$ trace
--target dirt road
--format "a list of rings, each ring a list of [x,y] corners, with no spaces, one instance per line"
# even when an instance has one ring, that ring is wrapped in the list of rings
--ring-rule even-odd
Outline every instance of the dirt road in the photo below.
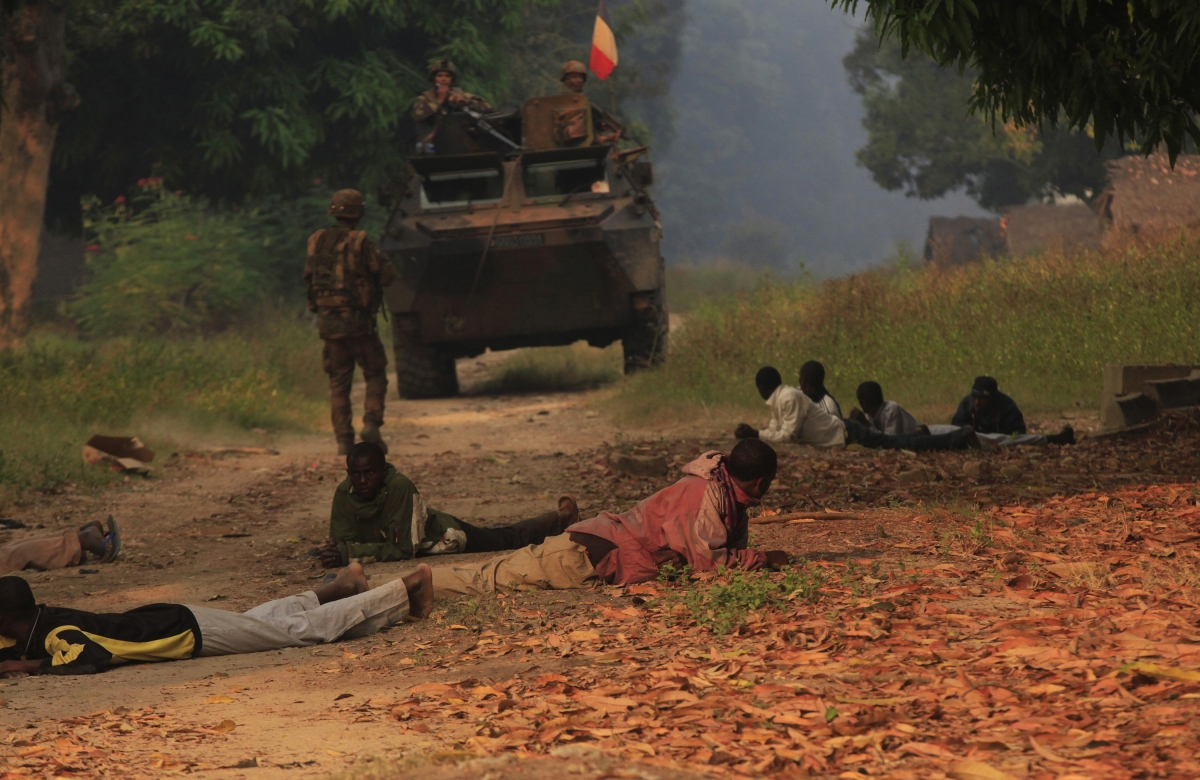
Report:
[[[944,600],[965,599],[954,611],[973,628],[952,641],[1050,608],[1029,595],[1005,602],[996,570],[1026,577],[1017,591],[1037,587],[1010,552],[1024,543],[1045,559],[1073,560],[1068,542],[970,534],[979,507],[997,507],[989,517],[1071,496],[1095,496],[1128,485],[1196,482],[1196,448],[1175,459],[1151,459],[1143,443],[1111,442],[1011,452],[992,457],[783,449],[779,484],[767,503],[771,511],[819,508],[859,510],[859,521],[755,526],[752,543],[786,550],[845,573],[826,605],[809,607],[809,628],[782,630],[762,621],[744,637],[715,637],[696,625],[675,637],[655,621],[680,613],[650,603],[656,588],[522,594],[441,605],[431,620],[397,626],[376,637],[323,647],[119,668],[92,678],[39,677],[0,681],[3,754],[10,776],[141,776],[200,771],[220,777],[392,776],[412,760],[432,777],[535,777],[566,772],[588,777],[688,777],[698,772],[751,775],[780,770],[837,777],[844,752],[849,766],[891,767],[898,777],[935,777],[930,766],[970,751],[952,737],[904,752],[883,737],[859,740],[884,714],[852,715],[921,699],[885,680],[892,693],[836,687],[868,686],[851,656],[876,657],[870,643],[892,628],[863,618],[861,627],[816,623],[897,581],[929,603],[928,615]],[[125,529],[126,553],[115,563],[28,575],[40,601],[112,612],[151,602],[195,603],[237,610],[312,587],[324,574],[308,551],[324,539],[330,497],[343,472],[324,435],[276,441],[279,454],[225,455],[185,452],[163,458],[152,478],[94,494],[67,488],[7,513],[47,532],[113,513]],[[727,449],[733,441],[720,430],[620,431],[589,406],[593,393],[392,403],[387,433],[394,463],[416,481],[428,503],[473,521],[506,522],[545,511],[562,492],[578,496],[582,511],[626,507],[675,478],[616,478],[605,462],[610,449],[661,454],[676,467],[707,448]],[[823,730],[826,715],[801,727],[790,748],[766,746],[782,726],[739,741],[722,712],[762,715],[777,688],[824,696],[860,726]],[[687,734],[666,721],[669,706],[678,720],[707,691],[754,698],[712,710]],[[466,754],[502,755],[554,754],[557,769],[531,762],[455,765]],[[807,665],[799,679],[767,656],[787,645],[807,653],[803,664],[835,663],[826,673]],[[1013,777],[1041,776],[1027,742],[1002,763]],[[647,696],[661,716],[615,722]],[[930,648],[944,639],[944,626],[916,619]],[[918,663],[952,666],[966,656],[945,650]],[[1161,435],[1195,443],[1195,430],[1182,423]],[[914,715],[901,715],[891,734],[910,739]],[[394,574],[403,564],[371,564],[371,573]],[[748,674],[752,656],[776,672]],[[912,601],[889,600],[896,621]],[[955,586],[938,584],[949,567]],[[956,731],[949,719],[935,730]]]
[[[107,711],[153,712],[130,731],[119,731],[135,765],[150,755],[165,754],[183,766],[226,767],[254,759],[258,778],[277,766],[325,775],[367,757],[391,757],[426,752],[446,743],[414,732],[397,739],[395,723],[356,723],[352,710],[369,699],[392,698],[418,682],[455,673],[453,662],[416,670],[408,654],[446,651],[460,631],[448,631],[443,609],[436,634],[420,626],[402,626],[370,641],[320,648],[119,669],[98,678],[32,678],[0,682],[0,720],[17,742],[30,740],[40,720]],[[287,437],[272,444],[278,455],[183,452],[161,456],[150,479],[131,478],[123,488],[92,493],[68,487],[5,513],[33,528],[7,534],[7,538],[59,530],[113,513],[123,528],[125,553],[115,564],[26,574],[39,600],[94,611],[120,611],[151,602],[195,603],[241,611],[270,599],[308,589],[325,574],[308,552],[325,538],[332,491],[344,476],[344,463],[332,454],[330,436]],[[619,432],[588,406],[594,392],[499,398],[475,397],[419,402],[392,402],[386,432],[391,448],[390,460],[417,481],[427,502],[463,518],[491,523],[509,522],[543,512],[571,487],[560,476],[560,465],[617,438]],[[371,668],[347,675],[342,656],[380,659]],[[499,664],[488,674],[505,678],[522,664]],[[406,568],[395,563],[369,566],[371,573],[389,573]],[[206,733],[223,722],[239,724],[229,732]],[[580,497],[585,513],[592,502]]]

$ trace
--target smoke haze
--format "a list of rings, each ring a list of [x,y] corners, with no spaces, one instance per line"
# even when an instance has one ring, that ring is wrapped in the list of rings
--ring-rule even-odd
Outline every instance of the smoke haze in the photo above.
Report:
[[[889,259],[900,240],[921,253],[929,215],[984,214],[974,202],[961,194],[926,202],[883,190],[855,160],[855,151],[866,142],[860,99],[849,86],[841,59],[851,51],[860,21],[831,8],[826,0],[688,0],[680,58],[667,98],[674,121],[674,138],[656,154],[656,197],[664,216],[664,255],[670,263],[705,262],[723,258],[786,271],[801,262],[818,278],[848,273]]]

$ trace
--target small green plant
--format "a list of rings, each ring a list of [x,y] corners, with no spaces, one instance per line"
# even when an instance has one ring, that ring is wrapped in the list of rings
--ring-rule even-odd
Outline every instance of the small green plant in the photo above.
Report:
[[[990,524],[984,522],[983,518],[977,518],[969,532],[970,546],[970,550],[971,554],[978,554],[994,544],[994,540],[990,532]]]
[[[689,587],[669,593],[658,600],[670,608],[680,604],[699,625],[719,634],[726,634],[734,631],[744,624],[750,612],[770,606],[795,601],[810,603],[819,599],[821,587],[825,584],[824,574],[819,568],[805,564],[787,568],[781,580],[766,572],[729,571],[722,569],[717,573],[725,580],[706,587]],[[660,580],[664,579],[660,571]]]
[[[690,565],[685,565],[677,567],[672,563],[668,562],[659,569],[658,581],[664,583],[680,581],[685,581],[690,578],[692,569]]]
[[[449,606],[443,618],[444,622],[478,628],[485,626],[494,626],[501,621],[504,611],[504,606],[496,597],[482,598],[469,597],[453,603]]]

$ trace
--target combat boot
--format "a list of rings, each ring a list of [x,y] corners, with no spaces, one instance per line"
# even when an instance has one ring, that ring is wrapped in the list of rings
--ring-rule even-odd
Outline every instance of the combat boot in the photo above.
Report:
[[[343,456],[349,455],[351,449],[355,444],[353,434],[349,438],[341,437],[337,438],[338,455]]]
[[[374,443],[381,447],[385,455],[388,453],[388,448],[381,435],[379,424],[372,422],[364,422],[360,435],[361,441]]]

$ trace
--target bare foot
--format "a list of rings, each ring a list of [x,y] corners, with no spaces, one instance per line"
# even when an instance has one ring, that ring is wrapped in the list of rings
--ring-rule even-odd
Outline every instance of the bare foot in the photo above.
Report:
[[[367,578],[361,564],[353,562],[338,572],[334,580],[314,590],[320,604],[343,599],[364,592],[369,589]]]
[[[432,612],[434,600],[433,596],[432,569],[427,565],[422,563],[402,578],[408,594],[409,601],[410,617],[425,618]]]
[[[348,595],[355,595],[364,592],[369,589],[368,579],[361,564],[357,562],[352,562],[340,571],[334,581],[335,584],[340,583],[348,590]]]
[[[558,502],[558,512],[566,521],[567,526],[573,524],[579,521],[579,511],[576,501],[569,495],[563,495]]]

